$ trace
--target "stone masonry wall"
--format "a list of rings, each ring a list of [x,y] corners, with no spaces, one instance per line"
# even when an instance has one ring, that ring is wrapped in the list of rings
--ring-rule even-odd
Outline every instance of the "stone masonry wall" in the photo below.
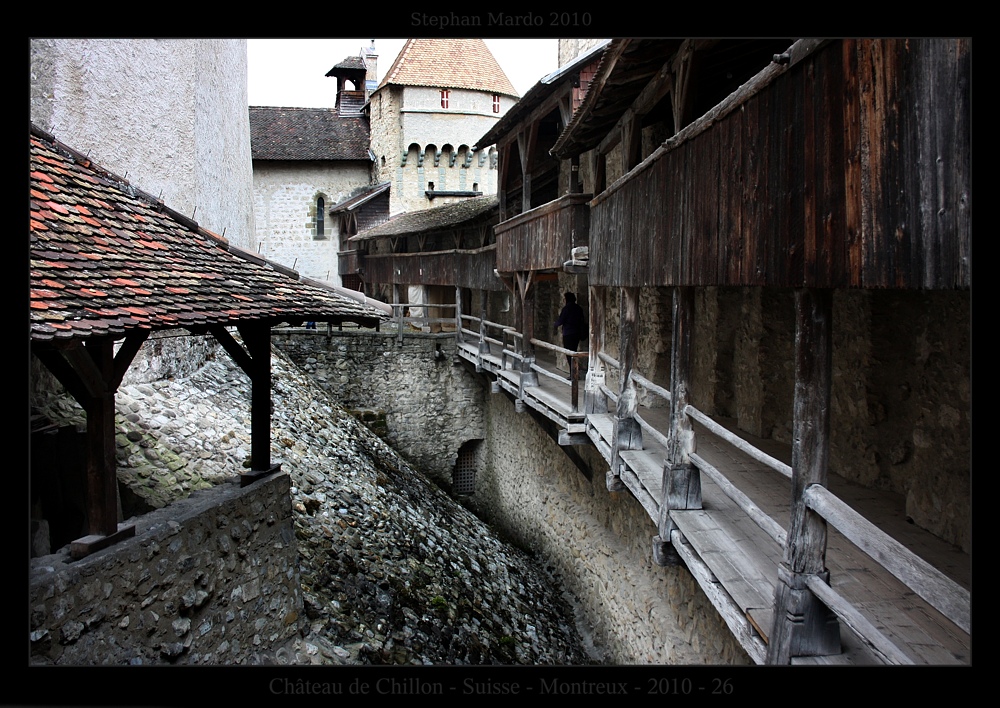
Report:
[[[215,664],[251,663],[256,654],[255,646],[273,648],[297,635],[302,613],[302,600],[287,473],[278,473],[242,489],[235,482],[213,487],[134,520],[137,536],[71,563],[65,553],[31,559],[29,587],[31,663],[64,665]]]
[[[337,253],[342,247],[337,219],[326,213],[323,238],[316,238],[316,213],[317,197],[323,196],[326,210],[347,198],[359,189],[367,187],[370,179],[368,164],[363,162],[326,163],[318,162],[289,163],[283,162],[274,163],[258,161],[255,165],[253,177],[256,226],[255,247],[263,255],[296,270],[303,276],[340,284]]]
[[[307,372],[345,408],[359,410],[372,409],[384,412],[387,429],[386,441],[417,467],[446,487],[450,484],[459,448],[465,441],[483,437],[483,386],[462,363],[455,364],[455,338],[453,334],[406,333],[401,346],[395,333],[351,330],[327,332],[320,330],[275,330],[271,341]]]
[[[274,335],[273,342],[348,407],[385,407],[391,442],[408,458],[423,460],[438,479],[449,480],[459,445],[466,440],[485,439],[476,448],[476,490],[466,503],[524,547],[535,550],[555,567],[573,594],[602,646],[608,647],[619,663],[749,663],[749,660],[687,570],[654,566],[651,556],[651,541],[657,528],[630,493],[609,493],[604,485],[604,461],[591,446],[574,447],[593,472],[590,482],[530,414],[518,414],[506,394],[486,394],[482,380],[464,364],[452,364],[454,339],[447,335],[407,334],[400,348],[395,334],[352,331],[326,333],[288,330]]]
[[[552,563],[588,619],[600,644],[607,647],[613,661],[620,663],[694,664],[742,664],[751,662],[694,579],[684,567],[658,567],[652,562],[651,543],[658,530],[631,492],[607,492],[604,471],[606,463],[591,445],[575,447],[593,474],[588,478],[527,413],[517,413],[506,394],[495,394],[489,398],[486,443],[481,447],[476,489],[470,505],[526,548],[533,549]]]

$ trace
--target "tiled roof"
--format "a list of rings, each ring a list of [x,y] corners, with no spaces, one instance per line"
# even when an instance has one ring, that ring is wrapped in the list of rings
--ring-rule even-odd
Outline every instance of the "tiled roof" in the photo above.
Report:
[[[195,328],[212,324],[232,325],[247,320],[283,321],[301,319],[375,323],[382,313],[332,291],[300,283],[296,273],[233,246],[124,181],[32,126],[30,137],[30,222],[30,306],[31,340],[38,342],[123,334],[135,329]]]
[[[364,60],[361,56],[349,56],[334,66],[325,76],[334,76],[342,70],[356,70],[367,71],[367,67]]]
[[[390,84],[470,89],[518,97],[517,92],[482,39],[409,39],[406,43],[378,88]]]
[[[258,160],[369,160],[369,126],[366,118],[359,116],[341,116],[333,109],[271,107],[249,107],[252,158]]]
[[[359,233],[347,240],[353,242],[404,235],[410,235],[452,228],[498,211],[498,198],[494,195],[466,199],[462,201],[438,207],[403,213],[375,227]]]

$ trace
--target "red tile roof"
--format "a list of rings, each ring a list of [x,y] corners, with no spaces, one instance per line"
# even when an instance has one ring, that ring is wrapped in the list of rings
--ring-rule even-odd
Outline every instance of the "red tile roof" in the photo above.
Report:
[[[382,81],[379,88],[389,84],[471,89],[517,97],[517,92],[482,39],[409,39],[402,49]]]
[[[373,325],[382,313],[334,292],[300,282],[295,272],[237,248],[120,179],[32,125],[30,133],[29,189],[30,193],[30,317],[32,341],[62,340],[123,334],[132,329],[194,328],[211,324],[231,325],[248,320],[269,320],[276,323],[289,320],[354,321]]]

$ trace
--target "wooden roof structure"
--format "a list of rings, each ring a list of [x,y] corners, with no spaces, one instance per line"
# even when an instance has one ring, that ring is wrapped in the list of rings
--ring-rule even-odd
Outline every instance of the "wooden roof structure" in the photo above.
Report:
[[[31,125],[29,178],[30,302],[30,349],[86,410],[88,423],[87,506],[90,535],[70,546],[75,556],[84,555],[130,534],[129,527],[118,528],[116,499],[114,395],[134,357],[152,331],[182,328],[195,333],[212,333],[252,380],[252,469],[245,483],[277,469],[270,462],[270,327],[283,322],[294,324],[310,320],[378,326],[384,313],[332,290],[301,282],[296,273],[234,246],[60,142]],[[233,325],[241,332],[242,345],[228,331]],[[115,351],[115,341],[125,340]]]

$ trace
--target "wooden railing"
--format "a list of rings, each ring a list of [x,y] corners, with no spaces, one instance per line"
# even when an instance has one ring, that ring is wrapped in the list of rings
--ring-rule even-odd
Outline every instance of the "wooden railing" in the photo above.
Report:
[[[807,506],[911,590],[964,631],[970,633],[971,599],[967,590],[884,532],[824,486],[813,484],[805,488],[803,496]],[[819,576],[813,575],[807,579],[807,588],[887,664],[909,664],[914,662],[885,633],[870,621],[852,604]],[[730,500],[784,551],[787,544],[787,532],[781,524],[763,511],[723,473],[696,452],[691,452],[690,458],[698,473],[705,473]],[[682,411],[691,420],[700,424],[708,433],[729,444],[788,479],[792,479],[792,467],[757,448],[689,404]],[[631,378],[639,386],[669,401],[671,392],[632,371]],[[669,450],[669,437],[650,425],[638,415],[634,416],[643,429]],[[602,362],[613,368],[619,368],[619,362],[601,351],[598,355]],[[600,390],[610,400],[617,403],[618,393],[602,383]]]

